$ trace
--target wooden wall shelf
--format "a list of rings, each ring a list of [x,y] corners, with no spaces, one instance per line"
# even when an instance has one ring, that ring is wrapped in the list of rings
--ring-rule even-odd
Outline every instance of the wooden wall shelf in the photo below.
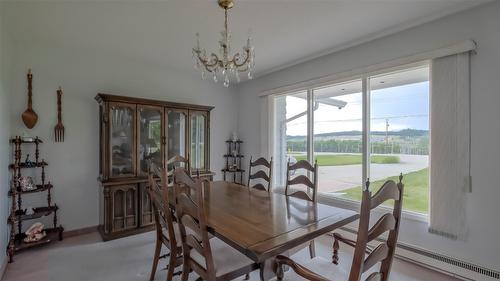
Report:
[[[45,237],[40,240],[36,242],[27,243],[22,240],[27,236],[23,233],[17,234],[15,238],[15,250],[16,252],[48,244],[54,241],[59,241],[63,239],[62,235],[64,230],[62,227],[55,227],[57,228],[53,228],[45,229],[46,235]]]
[[[43,167],[48,166],[48,165],[49,164],[44,161],[36,163],[34,161],[32,166],[27,165],[27,163],[21,162],[17,164],[11,164],[9,165],[9,169],[13,170],[19,168],[24,169],[35,168],[39,168]]]
[[[234,140],[226,140],[227,148],[227,154],[223,155],[225,159],[225,168],[221,170],[223,174],[223,180],[225,181],[231,178],[233,182],[243,184],[243,174],[246,170],[241,169],[241,162],[244,157],[241,153],[241,144],[244,142],[240,140],[232,141]],[[231,176],[225,174],[232,174],[232,178]]]
[[[13,144],[18,142],[22,144],[30,144],[30,143],[34,144],[38,144],[43,143],[43,141],[37,137],[32,140],[25,140],[21,138],[20,140],[16,139],[17,138],[10,139],[10,143],[12,143]]]
[[[24,191],[24,190],[17,191],[17,193],[23,194],[27,194],[41,192],[45,191],[54,187],[53,186],[51,183],[47,183],[49,184],[40,185],[42,184],[36,185],[36,189]],[[12,190],[9,190],[8,195],[10,196],[14,195],[13,194]]]
[[[245,172],[245,170],[243,169],[239,169],[233,170],[235,169],[231,170],[233,169],[223,169],[222,172]]]
[[[243,155],[238,155],[240,154],[237,155],[225,154],[224,157],[231,157],[238,158],[242,158],[245,156]]]
[[[50,215],[59,209],[58,208],[55,204],[54,206],[33,208],[33,214],[27,215],[25,210],[17,210],[15,213],[16,217],[16,221],[19,220],[19,219],[23,221],[37,219],[46,216]]]

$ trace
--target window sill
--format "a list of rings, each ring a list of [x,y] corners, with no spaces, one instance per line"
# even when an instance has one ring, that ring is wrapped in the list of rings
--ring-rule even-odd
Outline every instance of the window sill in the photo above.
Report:
[[[360,202],[347,199],[345,199],[322,193],[318,193],[318,199],[320,203],[353,210],[359,210],[360,206]],[[411,211],[407,211],[403,210],[402,213],[402,218],[406,220],[428,223],[429,221],[429,216],[430,215]],[[373,210],[373,212],[382,214],[388,212],[389,212],[393,209],[388,207],[383,206],[379,206]]]
[[[347,199],[341,198],[323,193],[319,192],[318,195],[318,201],[323,204],[330,205],[336,207],[359,211],[360,206],[360,202]],[[429,222],[429,216],[430,215],[411,211],[402,210],[402,218],[405,220],[427,223]],[[386,213],[391,211],[392,209],[384,206],[380,206],[373,210],[373,212],[380,214]],[[284,194],[284,187],[277,187],[272,191],[279,193]]]

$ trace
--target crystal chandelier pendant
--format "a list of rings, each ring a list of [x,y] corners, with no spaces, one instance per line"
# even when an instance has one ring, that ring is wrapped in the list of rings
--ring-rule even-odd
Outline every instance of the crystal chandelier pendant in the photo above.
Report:
[[[234,77],[239,84],[241,79],[239,73],[240,72],[246,72],[248,79],[252,79],[255,62],[255,55],[254,48],[251,44],[251,37],[249,33],[246,46],[243,47],[243,52],[231,55],[231,45],[230,47],[231,34],[228,28],[228,10],[234,6],[234,0],[218,0],[219,6],[223,9],[225,14],[224,29],[221,33],[221,38],[219,42],[219,54],[211,53],[210,56],[207,56],[205,49],[200,48],[199,38],[199,34],[196,32],[196,46],[192,51],[195,62],[195,68],[201,71],[202,80],[206,78],[206,72],[212,73],[214,82],[218,82],[217,72],[221,73],[221,78],[225,87],[229,87],[231,78]]]
[[[241,80],[240,76],[238,71],[235,71],[236,82],[239,83]]]

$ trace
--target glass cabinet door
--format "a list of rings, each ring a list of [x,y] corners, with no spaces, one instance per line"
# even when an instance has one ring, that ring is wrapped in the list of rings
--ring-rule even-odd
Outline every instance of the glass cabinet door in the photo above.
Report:
[[[177,155],[181,156],[186,158],[186,146],[187,124],[187,111],[174,109],[167,109],[167,160]],[[166,167],[170,170],[174,167]]]
[[[138,106],[138,161],[140,174],[145,175],[148,171],[148,164],[150,160],[153,163],[158,167],[163,167],[162,146],[162,132],[163,108],[150,106]]]
[[[111,103],[109,112],[110,116],[109,121],[110,119],[110,159],[109,163],[110,167],[110,173],[111,177],[118,177],[135,176],[135,142],[134,138],[135,110],[135,105],[131,105],[122,103]]]
[[[200,170],[206,170],[207,154],[207,114],[204,112],[190,112],[190,166],[193,171]]]

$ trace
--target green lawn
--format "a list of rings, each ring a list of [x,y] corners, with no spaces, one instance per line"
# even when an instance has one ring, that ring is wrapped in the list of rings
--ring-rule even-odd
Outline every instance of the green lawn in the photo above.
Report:
[[[429,197],[429,169],[427,168],[421,170],[409,173],[404,175],[403,182],[405,186],[404,190],[403,209],[423,213],[428,213]],[[340,191],[338,193],[347,193],[341,197],[358,201],[361,200],[361,186]],[[385,180],[381,180],[370,183],[370,188],[373,194],[381,187]],[[388,178],[398,182],[398,176]],[[393,202],[388,201],[390,206]]]
[[[361,155],[351,154],[325,154],[321,155],[317,155],[316,157],[319,166],[337,166],[358,164],[362,164],[362,159]],[[397,156],[375,155],[371,157],[371,163],[384,164],[396,164],[400,162],[400,158]],[[293,155],[297,161],[306,159],[306,155]]]

